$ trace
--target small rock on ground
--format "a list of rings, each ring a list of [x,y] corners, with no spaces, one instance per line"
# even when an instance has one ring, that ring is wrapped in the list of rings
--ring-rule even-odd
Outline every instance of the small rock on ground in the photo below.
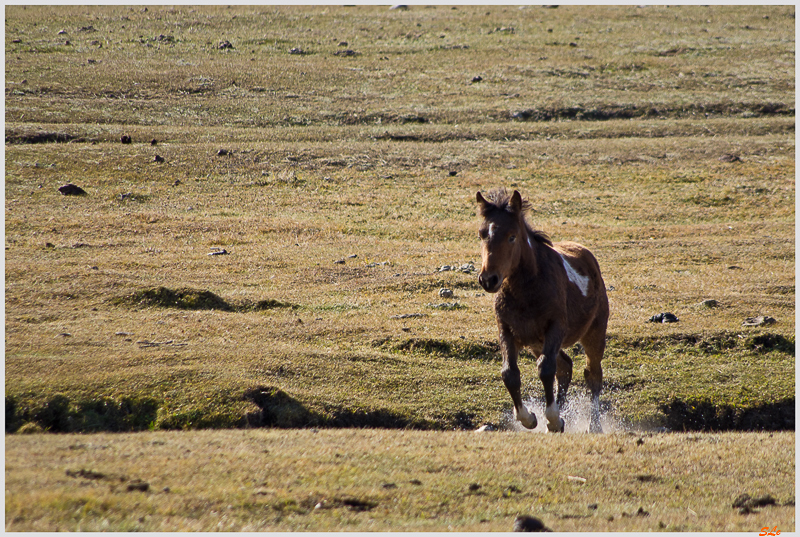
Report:
[[[513,532],[552,532],[552,530],[546,527],[542,521],[534,517],[526,515],[521,515],[516,518],[513,528]]]
[[[149,483],[142,481],[137,480],[129,483],[126,488],[127,491],[136,491],[147,492],[149,489]]]
[[[672,323],[680,321],[675,315],[669,312],[662,312],[651,317],[648,322],[659,323]]]
[[[81,188],[73,184],[69,183],[62,186],[57,190],[63,195],[85,195],[88,193]]]
[[[460,309],[462,307],[459,302],[453,302],[451,303],[445,302],[437,304],[435,303],[430,303],[426,304],[426,308],[427,307],[435,309],[450,310]]]
[[[754,327],[769,325],[775,323],[777,319],[767,316],[756,316],[758,317],[748,318],[741,324],[744,326],[756,326]]]
[[[479,433],[482,432],[494,432],[498,430],[497,426],[491,423],[487,423],[478,428],[475,432]]]
[[[738,496],[732,505],[733,508],[739,508],[747,510],[751,513],[753,508],[762,507],[770,505],[776,505],[776,500],[769,494],[756,498],[752,498],[750,495],[745,493]]]
[[[468,263],[452,265],[444,265],[436,269],[435,272],[442,272],[453,271],[462,272],[467,274],[477,272],[473,262],[468,262]]]
[[[403,314],[395,315],[388,318],[391,319],[397,319],[397,320],[401,319],[416,318],[420,318],[425,317],[425,315],[420,313],[413,313],[411,314]]]

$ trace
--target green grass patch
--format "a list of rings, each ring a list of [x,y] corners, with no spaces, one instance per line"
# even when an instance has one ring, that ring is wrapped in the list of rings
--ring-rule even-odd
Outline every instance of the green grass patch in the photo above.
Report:
[[[188,288],[171,289],[164,287],[145,289],[114,299],[112,303],[144,307],[172,308],[184,310],[211,310],[249,312],[256,311],[264,311],[279,308],[287,308],[292,309],[298,307],[273,299],[226,301],[211,291]]]
[[[155,428],[156,418],[159,402],[153,398],[124,396],[119,398],[109,397],[96,397],[73,400],[66,396],[59,394],[43,400],[31,397],[6,396],[6,432],[16,432],[27,426],[35,425],[37,429],[47,432],[79,432],[86,433],[102,431],[122,432],[127,431],[141,431]]]

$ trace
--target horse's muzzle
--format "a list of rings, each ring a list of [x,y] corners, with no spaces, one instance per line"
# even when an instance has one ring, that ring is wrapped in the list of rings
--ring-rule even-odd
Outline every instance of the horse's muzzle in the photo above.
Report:
[[[494,293],[498,292],[501,286],[502,281],[497,274],[487,274],[482,272],[479,276],[478,280],[480,285],[484,288],[484,290],[490,293]]]

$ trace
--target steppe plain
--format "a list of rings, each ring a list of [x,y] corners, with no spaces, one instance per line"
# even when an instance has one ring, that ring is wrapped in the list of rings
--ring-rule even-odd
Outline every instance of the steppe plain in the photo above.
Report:
[[[555,531],[727,531],[794,530],[795,304],[794,6],[490,6],[354,6],[147,6],[6,6],[5,279],[6,530],[510,530],[517,515],[534,515]],[[474,195],[495,186],[519,189],[532,202],[531,223],[557,240],[575,240],[591,248],[600,262],[611,303],[603,403],[609,433],[548,435],[520,433],[509,418],[510,400],[502,384],[491,298],[476,283],[480,263]],[[530,353],[521,363],[526,392],[535,409],[542,392]],[[576,372],[571,395],[578,408],[584,390],[580,349],[572,349]],[[57,188],[76,183],[87,194],[64,197]],[[669,311],[678,323],[648,323],[650,316]],[[732,507],[744,493],[769,504]],[[743,326],[756,316],[773,318],[771,325]],[[489,422],[500,431],[473,433]]]

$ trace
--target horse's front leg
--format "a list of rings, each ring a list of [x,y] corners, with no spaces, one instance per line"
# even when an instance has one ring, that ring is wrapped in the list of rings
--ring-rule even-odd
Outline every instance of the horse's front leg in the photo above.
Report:
[[[546,405],[545,416],[548,422],[548,430],[551,432],[564,432],[565,424],[564,420],[560,416],[559,403],[555,400],[554,386],[557,370],[557,361],[561,352],[561,344],[563,340],[563,333],[555,324],[550,327],[546,334],[541,356],[537,361],[539,376],[544,388]]]
[[[528,411],[522,402],[520,373],[517,362],[518,358],[518,346],[508,328],[504,325],[500,325],[499,330],[499,341],[503,357],[503,366],[501,372],[501,376],[506,387],[511,396],[514,405],[515,417],[525,427],[529,429],[534,429],[537,425],[537,420],[534,414]]]

